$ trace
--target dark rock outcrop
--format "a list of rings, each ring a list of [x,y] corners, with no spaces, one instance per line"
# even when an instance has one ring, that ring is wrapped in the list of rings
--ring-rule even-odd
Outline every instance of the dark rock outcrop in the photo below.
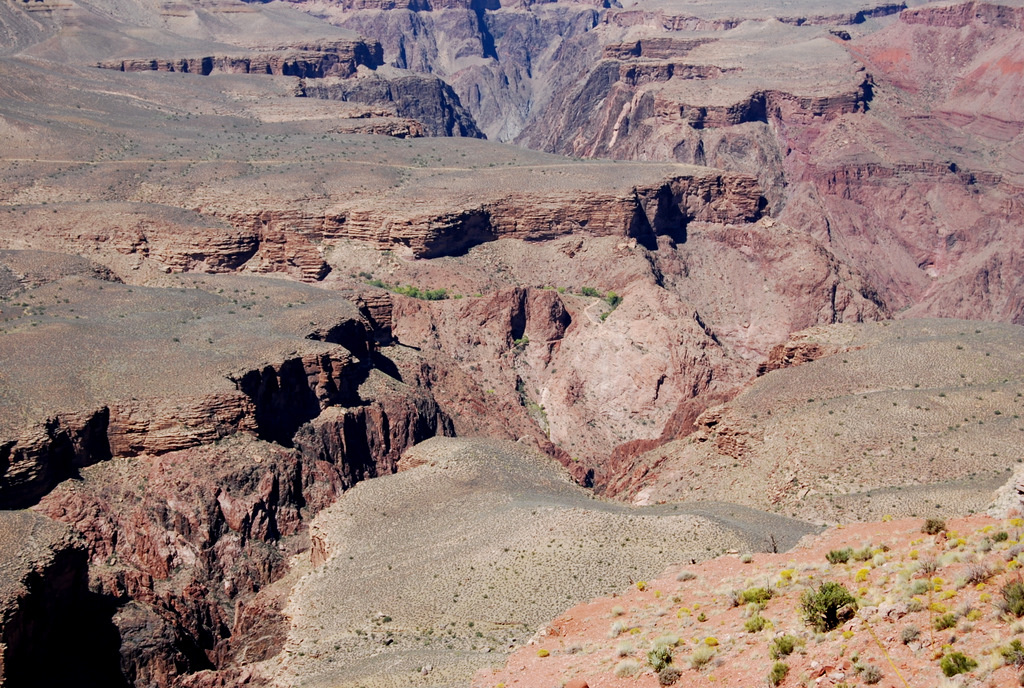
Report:
[[[63,483],[40,501],[38,511],[70,525],[86,539],[93,588],[119,606],[113,620],[122,638],[121,669],[131,685],[180,686],[185,674],[208,672],[203,680],[237,671],[236,666],[268,657],[281,648],[272,638],[283,637],[282,599],[267,588],[287,570],[287,556],[307,546],[305,524],[340,493],[362,479],[393,472],[399,455],[409,446],[437,434],[452,434],[451,424],[428,393],[409,388],[375,371],[352,400],[329,395],[339,381],[326,370],[313,374],[297,364],[292,376],[286,365],[263,377],[255,407],[270,409],[276,400],[283,405],[303,382],[314,400],[319,393],[326,403],[348,401],[359,406],[331,406],[294,432],[295,450],[240,434],[223,441],[149,457],[112,460],[83,471],[84,483]],[[282,440],[294,421],[274,424],[270,434]],[[275,394],[264,394],[271,381],[283,380]],[[295,407],[301,411],[309,405],[297,398]]]
[[[477,207],[422,210],[414,215],[399,216],[393,208],[353,208],[333,218],[327,239],[353,239],[372,243],[380,248],[407,247],[416,258],[428,258],[462,253],[478,244],[503,238],[544,241],[575,233],[596,237],[605,236],[632,238],[653,248],[658,235],[667,235],[683,240],[689,222],[748,222],[760,218],[764,203],[756,179],[747,175],[711,173],[677,176],[656,185],[637,187],[625,194],[557,192],[512,195],[484,202]]]
[[[369,105],[392,105],[399,115],[421,123],[428,134],[434,136],[460,136],[482,138],[483,136],[469,112],[463,107],[458,97],[449,85],[437,77],[418,74],[405,74],[384,77],[377,72],[350,79],[304,80],[300,87],[300,94],[307,97],[354,102]]]

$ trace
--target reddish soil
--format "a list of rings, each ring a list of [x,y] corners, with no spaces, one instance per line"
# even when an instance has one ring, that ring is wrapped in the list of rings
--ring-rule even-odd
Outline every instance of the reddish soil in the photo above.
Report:
[[[587,685],[593,688],[660,685],[647,662],[645,653],[659,642],[671,648],[672,666],[681,670],[677,685],[707,687],[763,684],[776,660],[769,656],[769,646],[775,637],[790,633],[800,640],[791,655],[779,658],[789,666],[782,687],[813,683],[818,686],[859,685],[868,683],[858,665],[874,665],[882,674],[878,686],[941,685],[944,679],[939,659],[957,651],[977,661],[977,667],[966,675],[967,685],[1006,686],[1016,683],[1017,669],[1005,663],[999,651],[1024,632],[1021,622],[1000,610],[1002,586],[1020,580],[1017,538],[1023,534],[1021,519],[1001,520],[976,516],[948,522],[949,532],[933,536],[921,533],[921,519],[847,525],[829,530],[785,554],[728,555],[693,566],[673,566],[658,580],[643,582],[617,596],[573,607],[549,624],[510,659],[505,670],[479,672],[473,683],[476,688]],[[858,598],[857,615],[830,632],[815,634],[800,613],[800,595],[827,581],[842,583]],[[744,630],[752,610],[732,604],[731,592],[769,585],[774,593],[759,613],[769,624],[757,633]],[[869,561],[829,565],[825,554],[847,547],[871,549]],[[712,655],[704,666],[695,670],[688,660],[699,650]],[[943,614],[953,614],[952,626],[941,631],[934,628]],[[904,644],[906,628],[917,628],[920,634]],[[628,674],[622,667],[631,660],[638,666]]]

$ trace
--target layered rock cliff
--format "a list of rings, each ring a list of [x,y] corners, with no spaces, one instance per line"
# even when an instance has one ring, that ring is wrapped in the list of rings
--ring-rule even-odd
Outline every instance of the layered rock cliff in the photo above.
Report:
[[[333,226],[325,239],[352,239],[371,243],[379,248],[405,247],[416,258],[428,258],[460,253],[477,244],[507,238],[529,241],[547,241],[572,234],[634,239],[653,247],[658,235],[666,234],[683,239],[689,222],[744,222],[758,219],[762,209],[760,190],[753,177],[710,173],[669,179],[656,186],[634,188],[627,193],[577,192],[518,194],[483,202],[476,207],[425,212],[409,217],[396,216],[394,209],[354,207],[331,218]]]
[[[249,54],[168,58],[133,58],[100,61],[97,66],[101,68],[129,72],[156,71],[189,73],[206,76],[215,73],[242,74],[271,74],[304,78],[347,77],[355,74],[359,66],[374,68],[383,64],[381,44],[357,40],[353,41],[327,41],[278,47],[266,51]]]
[[[899,3],[879,3],[827,13],[790,14],[738,8],[685,14],[658,7],[597,8],[568,3],[517,7],[300,3],[335,23],[380,39],[387,63],[444,76],[489,134],[534,148],[576,156],[680,161],[757,175],[770,212],[794,227],[802,227],[865,275],[888,308],[920,314],[979,315],[1014,321],[1022,317],[1015,297],[1018,260],[1012,248],[1020,214],[1011,201],[1020,185],[1015,138],[1021,131],[1016,64],[1019,60],[1018,10],[988,2],[907,9]],[[476,215],[446,219],[470,234],[483,221]],[[990,255],[985,248],[994,237],[1006,237],[1007,249]],[[983,228],[976,222],[981,206],[999,209]],[[972,285],[967,296],[956,293],[964,282]],[[927,199],[949,198],[941,207]]]
[[[634,240],[580,236],[519,246],[504,240],[481,246],[456,259],[466,278],[494,269],[548,288],[501,287],[485,296],[432,303],[396,297],[395,334],[399,341],[431,353],[435,393],[453,407],[467,430],[507,436],[538,446],[566,464],[580,480],[605,490],[636,455],[689,432],[697,415],[709,405],[742,389],[774,344],[792,330],[816,324],[878,319],[888,314],[860,275],[849,272],[835,256],[799,232],[767,220],[750,225],[726,226],[694,222],[683,243],[663,234],[652,251]],[[455,392],[467,377],[493,401],[480,410]],[[741,274],[760,274],[757,280],[724,279]],[[505,424],[492,422],[495,413]]]
[[[137,460],[114,459],[83,471],[84,484],[65,483],[43,498],[36,510],[70,525],[86,539],[93,590],[119,606],[113,620],[121,637],[120,668],[131,685],[171,686],[188,674],[206,670],[224,671],[274,655],[281,648],[273,639],[280,631],[276,597],[259,594],[287,571],[287,556],[308,546],[304,528],[310,518],[357,481],[392,472],[398,457],[407,446],[450,430],[448,422],[428,395],[407,391],[364,401],[358,408],[334,407],[300,430],[294,451],[241,434],[224,441]]]
[[[296,6],[344,27],[381,40],[387,64],[417,72],[436,74],[450,84],[488,138],[505,141],[515,138],[536,111],[542,110],[559,88],[571,82],[601,48],[589,33],[598,23],[603,2],[515,3],[341,2],[297,2]]]
[[[483,138],[473,118],[463,106],[458,97],[449,85],[437,77],[409,73],[387,74],[381,73],[364,74],[359,78],[347,79],[337,78],[304,80],[299,87],[299,96],[354,102],[371,105],[388,105],[394,107],[399,115],[421,123],[428,134],[435,136],[461,136]]]
[[[1011,361],[1014,349],[978,350],[963,373],[949,332],[939,362],[914,373],[978,376],[969,384],[937,379],[933,400],[906,380],[892,393],[906,424],[887,423],[915,439],[866,433],[844,439],[837,416],[876,393],[872,376],[835,373],[860,395],[808,394],[832,344],[778,346],[796,329],[925,313],[1024,319],[1021,278],[1020,33],[1018,11],[984,4],[919,8],[881,22],[896,6],[838,7],[834,15],[766,18],[702,9],[702,16],[589,3],[361,2],[304,6],[367,35],[370,42],[241,40],[227,25],[272,22],[292,10],[234,3],[149,10],[125,0],[146,22],[115,40],[91,8],[37,9],[39,42],[27,56],[0,59],[1,247],[74,251],[95,260],[0,264],[0,499],[6,507],[30,505],[72,525],[84,539],[93,591],[109,608],[88,623],[121,636],[121,659],[101,655],[136,685],[204,686],[255,681],[247,665],[269,658],[282,645],[283,576],[289,556],[304,549],[307,519],[358,481],[391,472],[402,449],[428,436],[458,432],[519,440],[562,461],[577,481],[637,502],[737,497],[766,508],[836,514],[882,508],[872,491],[894,486],[860,479],[884,467],[904,481],[997,474],[1014,450],[1008,441],[1010,397],[998,394],[980,431],[964,432],[977,449],[969,462],[952,460],[952,429],[975,400],[1014,371],[989,380],[989,358]],[[471,112],[489,135],[564,154],[559,156],[472,140],[394,140],[364,133],[478,135]],[[79,69],[115,55],[207,56],[106,64],[114,69]],[[783,373],[802,372],[783,400],[764,400]],[[941,408],[947,417],[925,435],[919,415]],[[664,164],[573,160],[564,155],[671,161]],[[17,26],[14,4],[0,8],[0,30]],[[920,494],[967,501],[956,485]],[[156,36],[173,25],[177,38],[161,51]],[[11,658],[38,658],[21,644]],[[936,465],[919,468],[927,446]],[[897,350],[890,364],[909,374]]]

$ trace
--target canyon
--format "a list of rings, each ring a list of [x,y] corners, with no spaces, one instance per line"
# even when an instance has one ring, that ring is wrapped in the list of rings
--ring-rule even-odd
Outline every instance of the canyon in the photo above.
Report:
[[[462,686],[478,682],[563,610],[724,553],[785,551],[830,524],[980,513],[1015,480],[1022,388],[1024,123],[1020,2],[788,2],[783,10],[745,3],[502,2],[11,0],[0,5],[0,290],[0,684],[192,687],[235,685]]]

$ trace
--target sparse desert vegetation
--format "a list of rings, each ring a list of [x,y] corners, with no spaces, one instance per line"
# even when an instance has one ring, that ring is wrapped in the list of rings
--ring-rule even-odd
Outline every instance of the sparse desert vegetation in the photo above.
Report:
[[[0,517],[0,685],[157,688],[466,688],[608,687],[993,688],[1021,683],[1024,670],[1024,468],[1019,450],[1024,431],[1024,309],[1021,4],[868,0],[545,2],[14,0],[0,4]]]
[[[924,519],[895,520],[882,524],[859,524],[836,527],[784,555],[764,555],[772,596],[755,595],[772,621],[771,631],[747,632],[748,608],[734,604],[742,591],[756,590],[738,555],[728,555],[685,569],[699,576],[683,583],[672,569],[645,589],[575,607],[551,623],[560,633],[538,635],[533,646],[551,648],[557,664],[534,665],[525,651],[514,654],[506,670],[478,673],[473,686],[485,688],[509,681],[518,671],[536,672],[529,685],[577,679],[599,681],[621,661],[594,633],[602,610],[613,604],[629,605],[636,630],[631,633],[634,661],[647,656],[648,679],[641,670],[630,675],[657,686],[657,669],[670,665],[678,671],[677,684],[692,686],[743,685],[766,681],[775,686],[801,685],[801,677],[836,676],[865,685],[885,685],[890,679],[939,685],[943,679],[962,674],[987,685],[1017,685],[1024,662],[1020,633],[1024,632],[1007,600],[1015,599],[1022,565],[1006,558],[1024,534],[1024,520],[977,517],[947,520],[946,528],[933,535],[923,533]],[[884,561],[868,558],[867,575],[857,580],[862,564],[853,560],[831,563],[825,556],[846,549],[885,552]],[[562,643],[595,640],[584,664],[556,651]],[[986,565],[988,578],[981,583],[965,583],[970,571]],[[993,543],[993,533],[1010,532],[1009,538]],[[654,613],[670,600],[666,615]],[[922,560],[935,562],[935,568],[922,566]],[[706,617],[697,622],[697,609]],[[670,645],[657,638],[677,640]]]

